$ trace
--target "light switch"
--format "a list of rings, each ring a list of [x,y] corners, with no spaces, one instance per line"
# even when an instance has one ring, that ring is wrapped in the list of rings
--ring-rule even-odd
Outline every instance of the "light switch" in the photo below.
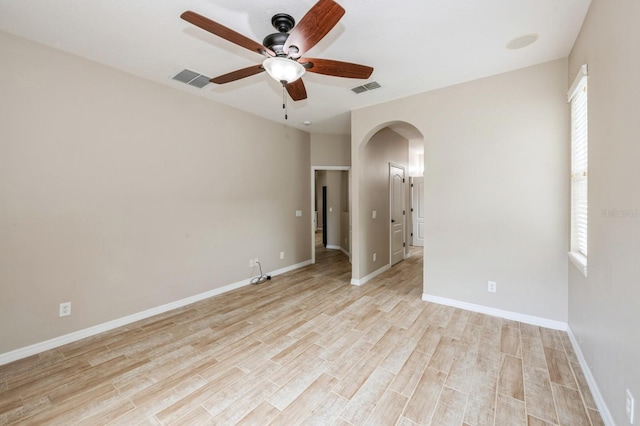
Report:
[[[333,211],[331,206],[330,208],[329,206],[329,212],[331,213]]]
[[[374,209],[374,211],[372,211],[372,219],[376,219],[377,215],[377,213]]]
[[[302,211],[300,210],[296,210],[296,217],[301,217],[302,215]]]

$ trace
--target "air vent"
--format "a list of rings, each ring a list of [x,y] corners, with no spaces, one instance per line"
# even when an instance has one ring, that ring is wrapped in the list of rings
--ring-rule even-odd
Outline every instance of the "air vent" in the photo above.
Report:
[[[379,83],[375,81],[359,86],[355,87],[351,89],[353,92],[357,94],[376,89],[381,87]]]
[[[209,84],[210,77],[209,77],[187,69],[185,69],[173,77],[173,79],[193,86],[198,88],[202,88]]]

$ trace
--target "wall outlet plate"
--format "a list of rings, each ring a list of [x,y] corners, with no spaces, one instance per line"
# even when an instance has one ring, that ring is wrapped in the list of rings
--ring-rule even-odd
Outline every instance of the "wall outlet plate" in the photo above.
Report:
[[[71,302],[63,302],[65,303],[60,303],[59,308],[59,317],[69,316],[71,313]]]
[[[497,285],[496,282],[492,281],[488,281],[488,291],[492,293],[496,293],[497,289]]]
[[[280,258],[282,261],[285,257],[285,253],[286,252],[282,251],[280,253]]]

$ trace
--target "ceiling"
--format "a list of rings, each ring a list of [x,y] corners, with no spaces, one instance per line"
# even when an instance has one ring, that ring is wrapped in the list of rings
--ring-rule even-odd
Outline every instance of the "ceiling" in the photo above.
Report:
[[[288,121],[282,109],[282,86],[264,73],[223,85],[209,84],[201,90],[171,79],[174,75],[186,68],[212,77],[260,63],[261,56],[213,35],[180,19],[180,13],[191,10],[218,22],[260,43],[266,35],[275,32],[270,22],[274,14],[283,12],[292,15],[297,23],[316,0],[91,0],[0,0],[0,30],[23,37],[198,96],[314,133],[349,134],[351,110],[564,57],[569,54],[590,4],[590,0],[381,0],[336,0],[347,10],[342,19],[306,56],[352,62],[372,66],[375,70],[368,80],[347,79],[309,73],[303,76],[309,99],[296,102],[288,101]],[[506,49],[507,43],[517,37],[536,32],[540,37],[533,45],[517,50]],[[350,88],[377,80],[381,88],[356,95]]]

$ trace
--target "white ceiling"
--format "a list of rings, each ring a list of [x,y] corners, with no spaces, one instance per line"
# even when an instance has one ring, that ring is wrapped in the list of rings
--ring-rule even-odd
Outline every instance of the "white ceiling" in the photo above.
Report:
[[[364,64],[376,68],[369,80],[346,79],[308,73],[303,77],[309,98],[298,102],[288,101],[289,125],[312,132],[350,134],[350,110],[367,106],[568,56],[586,14],[591,0],[337,0],[346,10],[345,15],[326,37],[304,55]],[[269,20],[276,13],[288,13],[299,21],[316,0],[20,0],[0,0],[0,30],[69,52],[147,79],[185,91],[279,122],[284,122],[281,86],[264,73],[223,85],[210,84],[201,90],[173,80],[172,76],[187,68],[212,77],[260,63],[262,57],[191,25],[179,17],[184,10],[191,10],[210,18],[260,43],[267,34],[275,32]],[[513,38],[530,33],[540,34],[537,43],[519,50],[510,50],[505,47]],[[375,80],[383,87],[356,95],[350,88]],[[312,121],[311,126],[303,126],[305,120]]]

